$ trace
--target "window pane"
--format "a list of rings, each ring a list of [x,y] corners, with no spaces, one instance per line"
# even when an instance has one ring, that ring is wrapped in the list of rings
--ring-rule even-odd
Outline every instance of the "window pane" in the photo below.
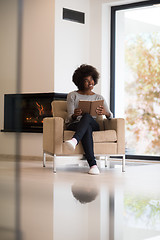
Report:
[[[155,6],[136,8],[137,9],[121,10],[116,12],[116,52],[115,87],[116,85],[115,94],[115,117],[124,117],[126,120],[126,153],[136,155],[160,155],[160,13],[160,5]]]

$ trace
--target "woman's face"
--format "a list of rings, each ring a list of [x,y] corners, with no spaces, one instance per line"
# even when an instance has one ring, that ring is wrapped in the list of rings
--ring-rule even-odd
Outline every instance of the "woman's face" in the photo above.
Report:
[[[87,76],[89,77],[85,77],[84,80],[84,90],[92,90],[94,86],[94,81],[92,77],[93,76]]]

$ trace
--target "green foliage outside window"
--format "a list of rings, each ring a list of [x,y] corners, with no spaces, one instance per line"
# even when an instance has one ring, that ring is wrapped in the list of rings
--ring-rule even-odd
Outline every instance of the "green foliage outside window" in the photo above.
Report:
[[[133,218],[135,223],[138,221],[143,223],[143,225],[147,228],[153,228],[153,226],[159,230],[160,230],[160,202],[159,198],[155,196],[155,198],[148,196],[141,196],[125,195],[124,202],[124,206],[125,216],[128,222],[130,217],[131,219],[132,217],[132,225],[133,223]]]
[[[159,155],[160,151],[160,33],[144,34],[145,33],[128,38],[125,44],[125,60],[127,65],[128,73],[133,76],[128,81],[127,77],[125,83],[126,88],[125,90],[128,96],[125,108],[126,122],[127,131],[133,134],[134,141],[132,141],[131,145],[135,144],[141,141],[143,144],[143,141],[147,142],[147,145],[144,150],[146,154],[154,155],[155,154]]]

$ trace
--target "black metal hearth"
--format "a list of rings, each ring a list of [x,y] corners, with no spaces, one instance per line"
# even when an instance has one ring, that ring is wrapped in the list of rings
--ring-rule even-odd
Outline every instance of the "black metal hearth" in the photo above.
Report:
[[[7,132],[43,132],[43,118],[52,116],[51,106],[51,102],[54,100],[64,100],[67,98],[67,94],[61,93],[34,93],[30,94],[5,94],[4,97],[4,129],[0,131]]]

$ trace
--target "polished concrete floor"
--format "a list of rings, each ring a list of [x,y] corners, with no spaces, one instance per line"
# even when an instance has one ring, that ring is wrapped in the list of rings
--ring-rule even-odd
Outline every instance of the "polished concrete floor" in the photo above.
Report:
[[[41,161],[22,161],[19,165],[12,161],[1,159],[0,164],[0,240],[20,239],[27,240],[128,240],[160,240],[160,163],[133,161],[126,162],[126,172],[122,174],[120,165],[118,161],[112,161],[109,169],[101,169],[101,174],[98,176],[87,175],[88,167],[67,166],[58,167],[56,175],[52,171],[52,162],[48,161],[44,169]]]

